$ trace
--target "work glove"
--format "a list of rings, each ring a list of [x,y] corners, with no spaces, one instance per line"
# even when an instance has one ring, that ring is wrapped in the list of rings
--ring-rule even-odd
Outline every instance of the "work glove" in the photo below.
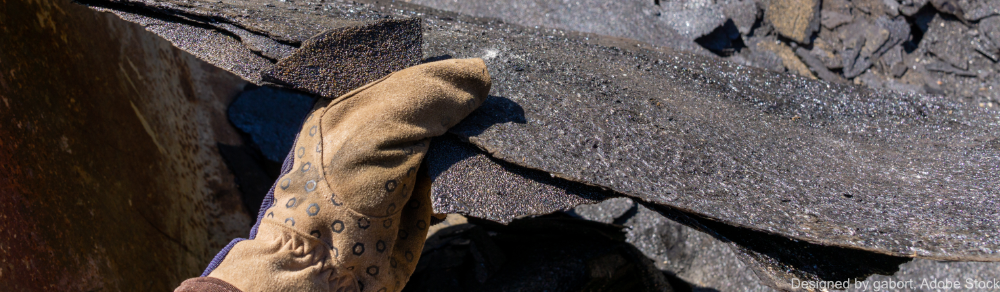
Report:
[[[487,97],[491,84],[484,62],[479,59],[453,59],[417,65],[391,74],[317,107],[306,119],[280,177],[272,188],[273,197],[266,197],[257,225],[248,240],[236,241],[223,250],[206,272],[208,277],[196,281],[219,280],[243,291],[364,291],[381,292],[400,291],[414,270],[422,250],[431,217],[430,180],[424,175],[417,175],[431,138],[443,134],[479,106]],[[191,279],[182,284],[178,291],[195,284]]]

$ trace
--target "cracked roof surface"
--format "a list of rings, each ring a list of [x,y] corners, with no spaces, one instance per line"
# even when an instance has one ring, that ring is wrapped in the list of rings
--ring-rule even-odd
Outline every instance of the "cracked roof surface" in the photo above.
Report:
[[[1000,189],[995,178],[1000,177],[1000,113],[932,97],[883,92],[850,86],[841,86],[724,62],[626,40],[547,29],[533,29],[434,10],[406,3],[321,3],[261,2],[153,1],[125,2],[130,9],[219,19],[288,44],[297,44],[329,27],[338,27],[344,22],[387,17],[423,17],[424,57],[485,58],[494,84],[491,94],[514,102],[523,122],[484,120],[491,110],[511,110],[485,106],[454,131],[496,158],[589,185],[600,186],[650,203],[670,206],[719,222],[819,244],[861,249],[890,255],[950,260],[1000,261]],[[228,54],[223,50],[192,53],[210,61],[213,55]],[[469,182],[489,178],[469,175]]]

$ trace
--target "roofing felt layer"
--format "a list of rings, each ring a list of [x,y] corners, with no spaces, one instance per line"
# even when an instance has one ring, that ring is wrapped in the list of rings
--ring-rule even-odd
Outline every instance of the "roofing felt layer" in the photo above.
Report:
[[[486,59],[494,85],[492,95],[511,100],[520,107],[525,122],[485,123],[478,120],[492,109],[485,107],[454,131],[497,158],[587,184],[601,186],[655,204],[668,205],[721,222],[816,243],[868,250],[887,254],[949,260],[1000,260],[1000,185],[1000,142],[996,128],[1000,123],[1000,113],[932,97],[888,93],[821,82],[718,61],[633,42],[544,29],[533,29],[455,15],[404,3],[320,3],[171,1],[167,2],[129,2],[128,8],[151,13],[188,14],[229,23],[289,44],[299,43],[341,19],[424,16],[424,56],[481,57]],[[210,61],[213,55],[228,53],[223,51],[194,53]],[[469,176],[469,183],[488,178]]]

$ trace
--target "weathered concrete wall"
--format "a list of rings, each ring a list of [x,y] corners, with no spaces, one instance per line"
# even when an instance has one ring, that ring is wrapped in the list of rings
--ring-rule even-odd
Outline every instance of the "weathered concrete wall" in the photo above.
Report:
[[[0,103],[0,287],[9,291],[168,291],[185,278],[198,275],[213,255],[234,237],[247,235],[252,220],[242,205],[233,179],[216,150],[216,143],[240,144],[240,138],[225,119],[225,107],[246,82],[171,46],[167,41],[111,14],[100,13],[64,0],[0,1]]]

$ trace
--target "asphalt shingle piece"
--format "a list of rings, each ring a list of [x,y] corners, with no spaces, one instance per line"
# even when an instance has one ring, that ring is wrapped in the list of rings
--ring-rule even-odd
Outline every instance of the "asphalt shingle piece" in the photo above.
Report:
[[[452,23],[426,35],[428,53],[458,56],[494,56],[488,62],[495,83],[493,95],[508,97],[523,107],[527,123],[500,123],[476,132],[456,131],[498,158],[573,180],[601,186],[654,203],[675,206],[727,223],[828,245],[858,248],[892,255],[950,259],[1000,260],[1000,241],[984,230],[996,230],[998,203],[998,139],[994,128],[1000,120],[996,113],[935,98],[884,92],[807,80],[667,51],[647,50],[625,42],[596,44],[575,40],[557,31],[505,35],[503,43],[491,42],[470,25],[456,31]],[[462,48],[451,45],[454,39],[464,39]]]
[[[233,73],[248,81],[261,84],[261,71],[266,70],[273,66],[273,62],[253,52],[253,50],[238,39],[221,31],[211,29],[183,22],[179,19],[168,16],[153,17],[141,14],[111,8],[95,7],[98,11],[111,12],[125,20],[141,25],[150,31],[170,41],[173,45],[186,51],[209,63]]]
[[[418,64],[422,58],[420,20],[415,18],[378,20],[370,23],[328,30],[302,43],[301,48],[288,57],[281,60],[271,70],[263,73],[264,81],[287,85],[292,88],[329,98],[335,98],[393,72]]]
[[[576,205],[600,202],[611,196],[595,187],[591,187],[552,177],[545,172],[527,169],[501,161],[494,161],[473,146],[459,141],[454,137],[443,137],[433,141],[426,159],[426,166],[434,182],[432,189],[434,211],[439,214],[458,213],[503,223],[508,223],[517,218],[568,210]]]
[[[820,21],[820,8],[821,2],[818,0],[771,0],[766,2],[765,15],[765,19],[769,21],[781,35],[799,43],[806,44],[811,43],[811,35],[819,29]]]

